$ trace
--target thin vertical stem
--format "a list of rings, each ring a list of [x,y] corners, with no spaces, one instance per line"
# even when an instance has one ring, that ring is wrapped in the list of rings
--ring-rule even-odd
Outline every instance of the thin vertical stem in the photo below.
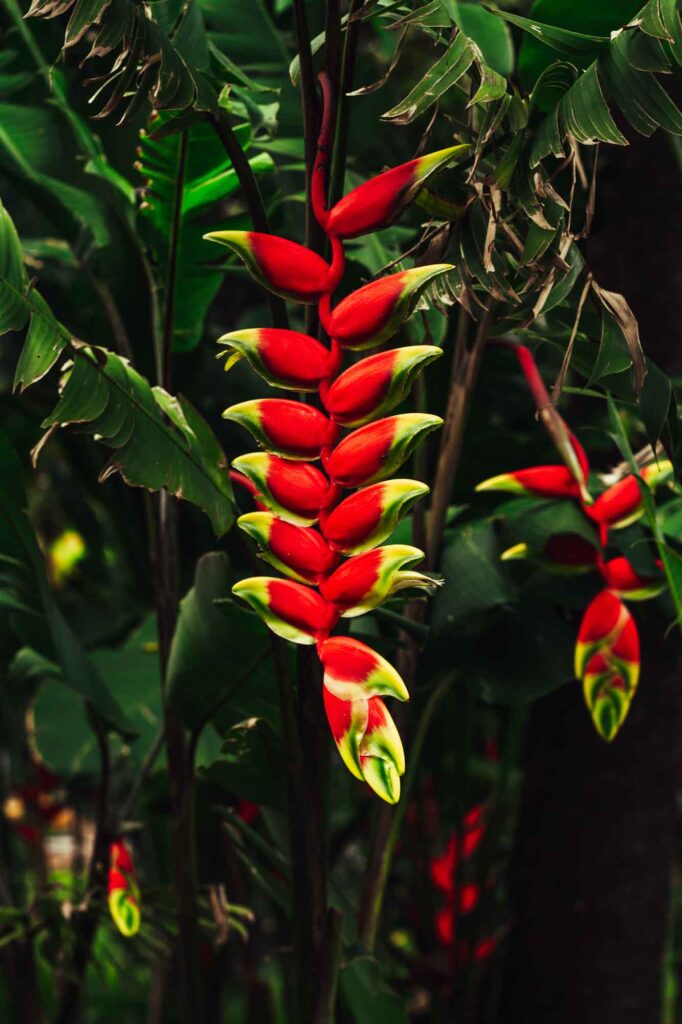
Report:
[[[170,392],[172,381],[172,349],[174,325],[175,296],[179,243],[182,212],[182,204],[188,143],[188,132],[180,132],[175,185],[169,241],[169,248],[166,277],[165,315],[161,350],[157,352],[157,364],[156,368],[157,378],[164,389]]]

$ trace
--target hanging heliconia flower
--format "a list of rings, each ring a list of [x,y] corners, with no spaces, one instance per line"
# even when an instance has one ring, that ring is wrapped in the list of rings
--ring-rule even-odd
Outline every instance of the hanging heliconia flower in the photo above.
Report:
[[[293,241],[255,232],[212,232],[204,237],[233,249],[254,277],[272,292],[303,303],[318,302],[320,321],[330,340],[329,348],[310,336],[289,330],[258,328],[232,332],[218,340],[226,352],[226,369],[242,357],[273,387],[318,393],[321,407],[281,398],[245,401],[226,410],[224,416],[247,428],[263,450],[233,460],[233,476],[248,487],[259,510],[240,517],[237,524],[255,540],[263,558],[287,578],[254,577],[237,582],[232,592],[250,604],[276,634],[297,644],[315,645],[324,669],[324,706],[335,743],[348,769],[390,804],[398,801],[405,762],[400,738],[383,698],[408,699],[406,687],[396,670],[374,650],[354,638],[330,635],[341,619],[365,614],[405,587],[434,588],[435,581],[412,567],[424,557],[420,550],[400,543],[382,546],[411,505],[429,491],[422,482],[391,478],[423,439],[443,423],[439,417],[422,413],[387,414],[406,397],[416,376],[442,352],[436,345],[415,345],[374,354],[342,371],[343,352],[374,348],[393,337],[417,305],[425,287],[452,268],[446,264],[412,268],[371,282],[332,306],[332,296],[343,275],[345,259],[341,240],[381,229],[392,222],[419,191],[429,177],[468,147],[457,146],[424,156],[386,172],[349,193],[330,210],[326,208],[327,154],[331,143],[328,86],[323,82],[325,110],[311,189],[313,212],[330,241],[332,263]]]
[[[126,937],[132,937],[139,931],[141,919],[139,892],[131,856],[123,840],[116,840],[109,845],[109,866],[107,887],[109,908],[113,920],[120,933]]]
[[[607,489],[593,501],[585,486],[589,476],[589,463],[582,447],[566,427],[573,457],[566,459],[567,465],[539,466],[498,475],[479,484],[477,491],[499,490],[548,498],[571,498],[578,501],[585,516],[597,529],[595,544],[578,534],[558,534],[550,537],[539,552],[526,543],[516,544],[501,554],[504,560],[529,558],[551,571],[582,572],[596,569],[601,575],[605,587],[587,608],[580,627],[575,654],[575,674],[582,681],[585,700],[597,731],[606,740],[612,740],[625,720],[638,683],[640,664],[639,639],[635,621],[623,602],[644,600],[658,596],[667,586],[659,562],[651,574],[644,575],[636,571],[626,557],[604,558],[603,552],[609,541],[609,531],[627,526],[639,519],[645,511],[641,482],[631,473]],[[668,460],[660,460],[641,468],[638,473],[645,486],[652,489],[672,476],[673,468]],[[524,362],[532,362],[531,373],[538,374],[530,352],[524,348]]]

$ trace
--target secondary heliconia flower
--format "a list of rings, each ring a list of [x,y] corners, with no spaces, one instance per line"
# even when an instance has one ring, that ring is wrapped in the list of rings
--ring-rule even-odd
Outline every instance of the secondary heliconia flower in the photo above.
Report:
[[[203,235],[206,240],[214,241],[233,250],[243,261],[253,277],[273,292],[283,297],[309,304],[317,302],[327,289],[330,265],[313,251],[297,243],[275,235],[249,231],[217,231]]]
[[[238,526],[255,540],[261,549],[263,558],[288,576],[300,582],[316,583],[334,568],[339,560],[320,533],[313,528],[294,525],[269,512],[259,511],[242,515],[237,521]]]
[[[410,316],[426,286],[437,277],[454,268],[448,264],[436,264],[399,272],[372,282],[347,296],[327,315],[321,308],[321,316],[325,331],[345,349],[359,350],[376,346],[392,338],[404,321]]]
[[[325,506],[329,490],[329,479],[312,464],[291,461],[266,453],[252,453],[233,460],[234,468],[248,478],[257,488],[257,493],[263,504],[289,522],[302,525],[312,525],[318,520],[320,509]]]
[[[351,238],[380,229],[391,224],[414,199],[430,177],[454,157],[470,148],[466,145],[458,145],[420,157],[385,172],[360,185],[344,196],[329,212],[326,222],[326,230],[340,238]]]
[[[325,536],[331,548],[346,556],[359,554],[372,549],[387,539],[397,526],[399,520],[417,500],[429,492],[429,488],[420,482],[407,479],[394,479],[366,487],[352,494],[335,507],[324,519]]]
[[[268,577],[252,577],[236,582],[231,591],[249,603],[252,607],[276,634],[292,642],[305,645],[316,644],[319,634],[328,632],[336,623],[339,615],[316,590],[294,581]]]
[[[585,538],[577,534],[557,534],[550,537],[540,553],[535,551],[527,544],[521,542],[503,552],[500,558],[504,561],[529,558],[551,571],[562,573],[580,573],[589,571],[596,566],[598,557],[597,549]]]
[[[358,779],[363,780],[381,797],[389,803],[396,803],[400,795],[400,779],[405,769],[404,752],[398,731],[381,698],[377,697],[352,701],[339,699],[326,686],[323,691],[325,709],[335,743],[347,767]]]
[[[628,600],[644,600],[658,596],[665,588],[665,579],[663,575],[653,576],[643,576],[636,573],[627,558],[621,556],[612,559],[601,566],[601,573],[608,588],[619,596]]]
[[[227,355],[225,366],[227,372],[240,358],[246,358],[259,375],[271,385],[285,389],[308,392],[317,391],[322,381],[328,376],[330,364],[330,354],[327,348],[314,338],[292,330],[272,328],[252,328],[229,333],[219,338],[217,344],[225,346]]]
[[[573,475],[566,466],[557,465],[538,466],[506,473],[484,480],[475,487],[476,491],[506,491],[519,494],[531,494],[543,497],[580,497],[580,488]]]
[[[271,452],[294,459],[317,459],[323,447],[333,443],[336,430],[334,423],[314,407],[301,402],[284,399],[267,398],[243,402],[232,406],[223,412],[223,418],[232,420],[247,428],[259,443]]]
[[[139,931],[141,920],[139,893],[131,856],[125,844],[119,839],[109,845],[109,866],[107,888],[109,909],[113,920],[120,933],[126,937],[131,937]]]
[[[334,605],[343,617],[354,617],[365,613],[378,606],[398,591],[412,586],[432,590],[440,584],[424,574],[404,568],[422,560],[424,556],[421,550],[411,546],[396,544],[378,548],[353,557],[346,561],[327,578],[320,583],[320,591],[326,600]]]
[[[325,468],[334,482],[343,487],[356,487],[382,480],[396,471],[406,460],[425,436],[442,425],[442,418],[433,415],[418,413],[408,413],[382,419],[355,430],[340,442],[329,455]]]
[[[434,345],[422,346],[410,346],[369,356],[344,371],[332,384],[325,398],[325,407],[336,422],[349,427],[358,427],[389,411],[406,397],[416,376],[427,365],[442,355],[442,350]]]
[[[250,492],[258,510],[239,517],[238,525],[258,543],[262,557],[288,578],[254,577],[236,583],[232,592],[250,605],[277,635],[296,643],[314,645],[324,668],[323,698],[334,741],[350,771],[390,804],[398,801],[405,764],[400,738],[382,697],[409,698],[400,675],[382,656],[354,637],[329,636],[341,617],[363,614],[405,587],[434,588],[436,581],[408,567],[424,557],[420,550],[403,545],[378,546],[391,535],[403,513],[429,490],[424,484],[409,480],[385,480],[409,457],[419,442],[443,422],[438,416],[410,413],[378,419],[406,398],[416,374],[442,353],[436,345],[409,346],[366,358],[340,375],[345,350],[373,347],[392,337],[413,311],[428,283],[452,268],[443,264],[404,270],[361,288],[332,308],[332,296],[344,273],[345,255],[341,239],[377,229],[393,219],[434,172],[465,147],[455,147],[417,159],[384,174],[347,195],[329,212],[326,207],[328,154],[331,148],[329,107],[330,89],[323,85],[325,109],[310,190],[311,207],[330,244],[331,264],[307,248],[279,237],[251,232],[214,232],[204,237],[235,249],[253,275],[275,293],[302,302],[318,301],[319,321],[329,337],[328,349],[313,337],[290,330],[257,328],[233,332],[219,339],[227,350],[226,369],[242,357],[271,385],[291,390],[319,392],[320,405],[281,399],[261,399],[232,405],[223,415],[244,425],[266,450],[233,459],[231,478]],[[358,428],[339,441],[343,427]],[[344,497],[343,489],[359,487],[361,491]]]
[[[596,522],[613,529],[623,528],[638,520],[645,513],[640,486],[635,475],[631,474],[610,487],[599,496],[588,511],[588,515]],[[652,463],[640,469],[640,475],[647,485],[652,489],[672,476],[673,468],[669,460],[661,460],[656,463]]]
[[[324,684],[328,691],[341,700],[350,701],[378,696],[384,697],[389,696],[404,701],[409,699],[408,691],[401,677],[389,662],[361,641],[346,637],[331,637],[318,645],[318,652],[324,668]]]

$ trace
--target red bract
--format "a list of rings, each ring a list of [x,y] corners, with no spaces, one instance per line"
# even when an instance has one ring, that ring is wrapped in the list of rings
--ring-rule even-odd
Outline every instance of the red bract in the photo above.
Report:
[[[296,459],[317,459],[323,447],[331,443],[335,435],[334,424],[318,410],[301,402],[284,399],[260,399],[237,404],[224,411],[223,416],[245,426],[262,446],[273,453]]]
[[[315,645],[324,667],[324,704],[334,740],[349,770],[389,804],[398,800],[405,765],[401,740],[382,698],[408,699],[407,690],[397,671],[379,654],[353,637],[329,637],[341,616],[356,616],[375,607],[406,586],[433,588],[434,580],[408,567],[424,557],[420,550],[404,545],[381,546],[410,505],[429,490],[412,480],[385,480],[404,462],[427,433],[441,425],[440,417],[410,413],[375,420],[406,398],[416,374],[441,353],[436,346],[409,346],[369,357],[339,375],[345,350],[375,346],[391,337],[410,314],[428,283],[451,268],[447,264],[421,267],[391,275],[359,289],[332,308],[332,295],[343,273],[345,258],[340,239],[377,228],[395,216],[432,171],[452,157],[458,147],[412,161],[349,194],[329,213],[324,207],[329,120],[325,115],[310,195],[314,212],[328,236],[332,258],[331,266],[308,249],[278,237],[250,232],[216,232],[206,236],[236,250],[256,277],[278,294],[305,302],[319,299],[320,321],[331,338],[328,350],[315,339],[292,331],[254,328],[229,334],[219,340],[228,350],[227,366],[243,356],[269,384],[290,389],[318,390],[321,408],[286,399],[259,399],[232,406],[223,415],[244,425],[267,451],[243,455],[232,462],[238,481],[245,480],[260,510],[241,516],[237,524],[258,542],[263,558],[290,578],[250,577],[232,588],[280,636],[295,643]],[[359,427],[341,441],[337,438],[343,427]],[[343,489],[367,485],[362,491],[344,497]],[[310,463],[320,457],[322,470]]]
[[[558,465],[532,467],[503,474],[488,479],[478,484],[476,491],[496,490],[509,491],[521,494],[526,493],[548,498],[557,497],[568,497],[575,498],[580,496],[579,487],[573,475],[567,467]]]
[[[319,341],[307,335],[291,330],[271,328],[256,328],[229,333],[218,339],[218,344],[225,346],[227,355],[225,369],[229,369],[239,359],[246,358],[253,368],[270,384],[277,387],[299,391],[317,391],[321,383],[328,376],[330,364],[330,353]]]
[[[253,276],[270,290],[283,297],[306,303],[316,302],[326,291],[331,267],[320,256],[302,245],[274,235],[248,231],[217,231],[204,235],[205,239],[219,243],[233,250],[242,259]]]
[[[139,929],[141,919],[138,888],[131,856],[123,840],[115,840],[109,846],[109,869],[107,879],[107,890],[109,907],[112,918],[120,933],[126,937],[132,937]]]
[[[392,223],[415,197],[431,175],[459,153],[468,151],[470,147],[459,145],[420,157],[385,172],[354,189],[340,200],[329,213],[325,223],[328,232],[342,238],[351,238],[377,230]]]
[[[627,526],[639,519],[644,513],[641,488],[635,475],[628,475],[602,493],[587,512],[594,521],[613,529],[619,529]],[[640,475],[647,485],[652,489],[672,476],[672,464],[665,459],[641,468]]]
[[[601,567],[602,575],[608,588],[620,596],[629,600],[644,600],[659,595],[665,587],[665,580],[662,575],[654,576],[643,576],[635,572],[627,559],[623,556],[612,559]]]

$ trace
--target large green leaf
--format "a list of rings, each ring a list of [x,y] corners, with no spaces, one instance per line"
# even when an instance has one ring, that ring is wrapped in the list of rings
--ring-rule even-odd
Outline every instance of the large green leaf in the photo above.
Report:
[[[227,557],[224,553],[212,552],[201,557],[197,564],[194,586],[183,599],[169,659],[168,676],[169,697],[179,717],[188,728],[194,728],[221,699],[227,698],[238,684],[252,688],[257,671],[263,662],[263,653],[269,658],[267,631],[256,617],[233,603],[224,603],[230,594],[230,584],[233,578]]]
[[[428,70],[403,100],[382,115],[382,120],[395,124],[406,125],[425,112],[448,90],[455,86],[472,64],[475,56],[474,49],[465,35],[460,32],[439,59]]]
[[[206,315],[224,276],[220,268],[206,266],[207,254],[202,219],[210,205],[228,199],[239,187],[238,179],[215,131],[206,123],[195,124],[185,132],[163,135],[163,129],[168,120],[158,115],[150,123],[148,131],[141,134],[139,170],[145,179],[145,201],[141,214],[149,229],[150,239],[160,267],[167,268],[169,258],[169,244],[173,230],[177,230],[177,241],[175,278],[173,347],[175,351],[189,351],[201,341]],[[275,167],[269,154],[261,153],[250,158],[249,164],[256,175]],[[250,126],[243,125],[234,130],[243,149],[248,149],[251,139]]]
[[[159,387],[154,388],[122,358],[106,350],[73,343],[74,362],[66,376],[59,402],[43,426],[79,424],[99,441],[115,450],[99,477],[103,479],[118,471],[128,484],[154,490],[164,489],[202,508],[209,517],[217,536],[226,532],[232,521],[232,492],[224,454],[208,425],[185,398],[172,396]]]

